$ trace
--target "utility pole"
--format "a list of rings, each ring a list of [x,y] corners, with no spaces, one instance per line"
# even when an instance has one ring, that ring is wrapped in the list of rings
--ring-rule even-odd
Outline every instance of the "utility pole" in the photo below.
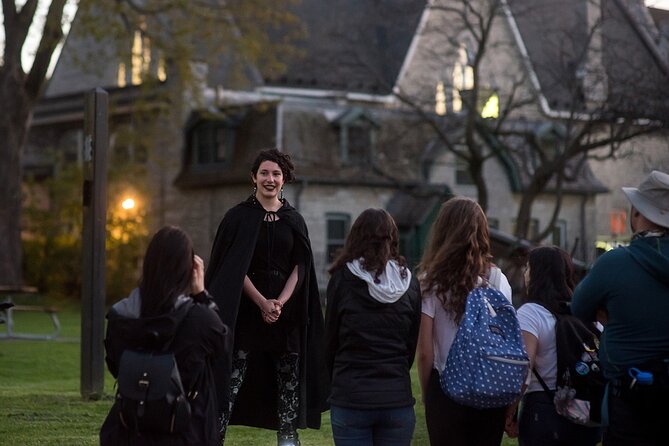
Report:
[[[96,400],[102,397],[104,385],[104,344],[105,264],[107,164],[108,134],[108,93],[102,89],[97,88],[85,94],[85,102],[83,156],[84,169],[83,196],[82,273],[81,353],[80,393],[84,400]]]

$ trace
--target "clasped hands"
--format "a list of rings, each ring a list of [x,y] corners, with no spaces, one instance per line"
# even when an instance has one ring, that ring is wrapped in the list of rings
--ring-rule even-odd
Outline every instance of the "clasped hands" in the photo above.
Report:
[[[261,304],[260,308],[264,322],[270,324],[276,322],[281,314],[283,304],[277,299],[265,299]]]

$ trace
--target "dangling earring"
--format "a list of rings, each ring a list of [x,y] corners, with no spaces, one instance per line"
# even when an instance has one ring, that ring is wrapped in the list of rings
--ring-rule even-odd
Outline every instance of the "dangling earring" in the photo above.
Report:
[[[257,192],[257,187],[256,183],[254,183],[252,195],[255,197],[255,196]]]
[[[280,201],[284,201],[284,191],[283,186],[280,191]]]

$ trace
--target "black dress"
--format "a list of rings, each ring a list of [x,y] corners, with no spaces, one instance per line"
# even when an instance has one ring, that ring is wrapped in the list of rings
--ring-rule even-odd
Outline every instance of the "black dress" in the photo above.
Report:
[[[258,291],[268,299],[276,299],[282,291],[288,278],[296,264],[293,231],[286,221],[276,218],[274,213],[268,213],[268,219],[262,222],[255,249],[247,275]],[[301,296],[292,296],[283,307],[281,316],[276,323],[268,324],[263,321],[260,309],[246,296],[242,296],[236,324],[235,349],[250,351],[263,351],[277,353],[300,353],[299,323],[291,317],[293,308],[297,307],[296,300]]]

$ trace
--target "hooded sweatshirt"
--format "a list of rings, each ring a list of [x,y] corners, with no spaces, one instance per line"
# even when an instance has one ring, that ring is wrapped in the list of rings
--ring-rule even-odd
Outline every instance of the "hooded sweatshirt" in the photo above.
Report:
[[[139,290],[135,288],[130,295],[113,306],[107,316],[108,321],[105,339],[106,359],[109,370],[114,377],[118,376],[120,358],[123,350],[162,350],[169,344],[168,350],[174,352],[184,389],[191,401],[191,430],[178,435],[149,434],[137,435],[124,429],[119,420],[115,405],[102,426],[100,436],[100,445],[217,445],[220,441],[216,426],[217,408],[211,364],[213,358],[222,354],[227,347],[227,329],[214,310],[208,307],[208,301],[194,303],[193,299],[183,295],[178,297],[172,312],[153,317],[141,317],[141,298]]]
[[[402,269],[396,261],[392,260],[386,263],[385,271],[376,280],[373,274],[367,271],[362,268],[361,260],[355,260],[346,264],[347,268],[356,276],[366,282],[370,296],[379,302],[384,303],[393,303],[400,299],[408,289],[411,281],[411,272],[406,268],[404,268],[404,277],[402,277]]]
[[[651,361],[669,357],[669,236],[635,237],[628,247],[621,247],[604,254],[597,261],[592,269],[576,289],[573,298],[571,308],[573,314],[587,321],[593,321],[598,308],[608,311],[608,321],[601,339],[600,358],[605,375],[609,380],[625,376],[629,367],[639,367]]]
[[[334,272],[328,284],[325,338],[326,338],[325,357],[332,381],[329,403],[335,406],[358,409],[384,409],[404,407],[414,405],[409,372],[414,359],[421,313],[420,286],[407,269],[406,276],[402,278],[399,265],[391,260],[387,265],[377,284],[372,274],[362,269],[359,261],[354,261]]]

